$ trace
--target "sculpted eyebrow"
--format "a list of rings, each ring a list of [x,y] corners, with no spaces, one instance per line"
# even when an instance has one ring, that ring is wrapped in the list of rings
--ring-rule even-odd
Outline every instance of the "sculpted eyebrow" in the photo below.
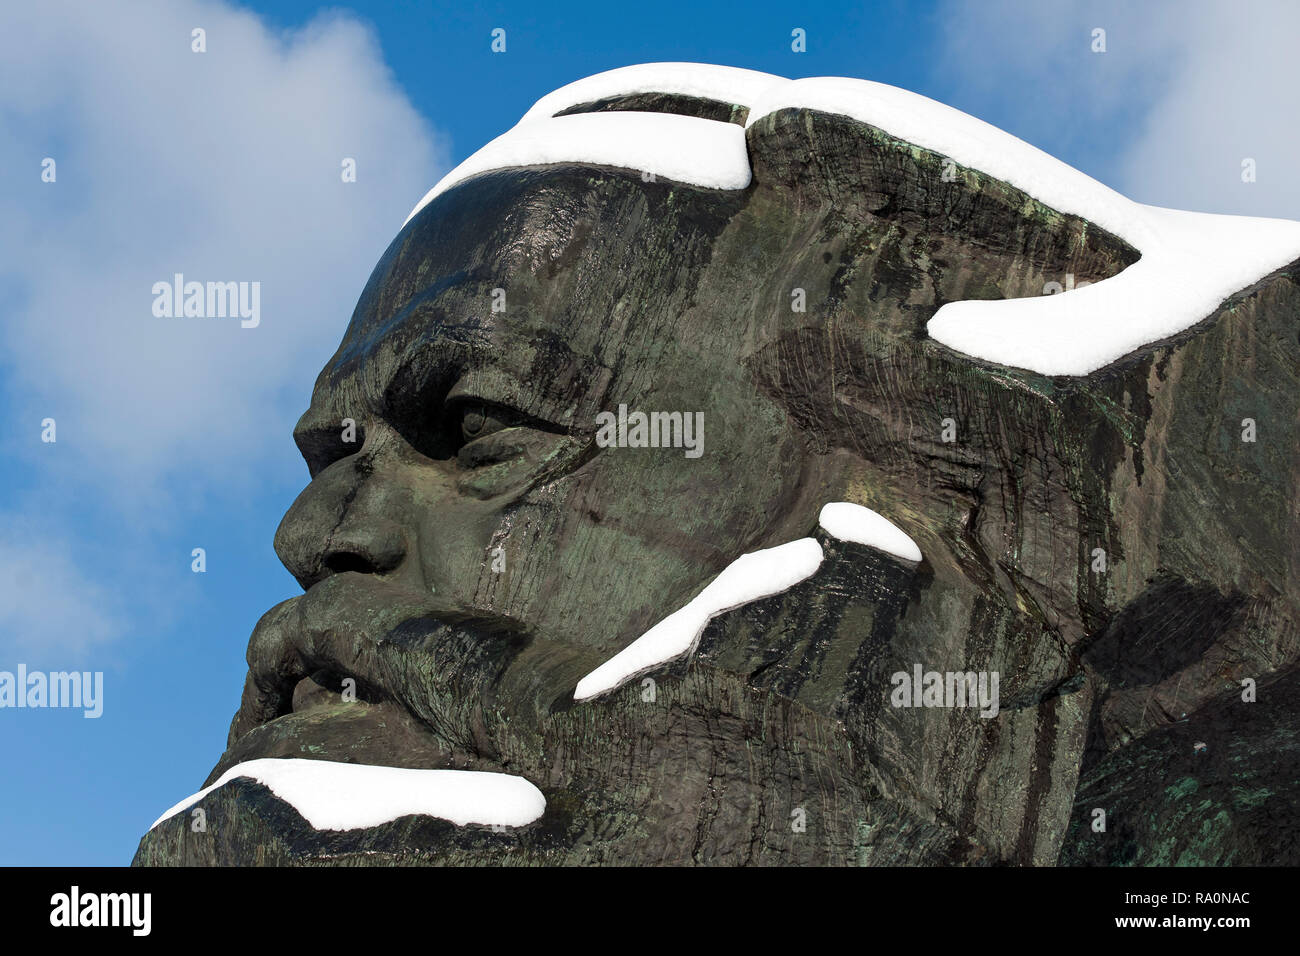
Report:
[[[307,464],[312,477],[332,463],[359,451],[364,443],[366,423],[364,416],[352,418],[351,427],[343,420],[349,416],[340,416],[334,420],[315,416],[309,411],[299,422],[293,433],[294,441]]]
[[[493,363],[486,363],[466,370],[449,389],[444,399],[444,406],[448,408],[466,402],[477,402],[506,411],[526,424],[551,432],[569,434],[574,431],[576,401],[548,395],[531,376],[517,373]]]

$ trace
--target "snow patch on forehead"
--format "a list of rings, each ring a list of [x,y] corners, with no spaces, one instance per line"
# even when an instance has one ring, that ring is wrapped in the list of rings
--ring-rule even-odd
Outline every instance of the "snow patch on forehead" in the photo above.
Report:
[[[766,87],[790,82],[783,77],[752,70],[709,64],[677,62],[641,64],[599,73],[563,86],[541,98],[524,116],[523,120],[544,119],[575,106],[605,99],[643,93],[675,94],[739,105],[750,106]]]
[[[789,80],[753,71],[691,63],[656,63],[608,71],[568,85],[542,98],[513,129],[485,146],[441,180],[413,210],[407,222],[440,193],[477,174],[496,169],[574,162],[633,169],[704,188],[743,189],[752,181],[743,131],[738,125],[693,117],[643,112],[604,112],[556,117],[552,114],[581,103],[644,91],[690,95],[748,106],[747,128],[779,109],[808,109],[846,116],[1016,187],[1051,209],[1080,217],[1120,237],[1139,251],[1141,259],[1112,278],[1047,297],[945,303],[927,323],[932,339],[976,359],[1048,375],[1084,376],[1152,343],[1186,330],[1212,313],[1224,299],[1300,257],[1300,222],[1179,212],[1135,203],[1090,177],[1012,135],[960,111],[909,91],[870,81],[832,77]]]
[[[576,163],[632,169],[705,188],[739,190],[749,186],[751,175],[743,129],[735,124],[675,114],[620,112],[578,114],[523,122],[487,144],[450,172],[420,201],[407,218],[407,223],[435,197],[474,175],[498,169],[565,163]]]
[[[576,701],[586,700],[614,689],[638,674],[693,651],[708,622],[718,615],[747,603],[783,592],[809,577],[820,567],[823,557],[822,547],[814,538],[803,538],[783,545],[746,554],[731,563],[688,604],[666,617],[631,644],[579,681],[573,694]]]
[[[1205,214],[1132,204],[1135,222],[1141,222],[1151,237],[1138,245],[1143,257],[1113,277],[1065,292],[1033,298],[951,302],[941,307],[926,325],[931,337],[955,350],[996,364],[1027,369],[1045,375],[1085,376],[1145,346],[1188,329],[1213,313],[1226,298],[1300,257],[1300,223],[1294,221]]]
[[[1133,223],[1130,200],[1087,175],[1013,135],[961,111],[924,96],[899,88],[866,80],[830,77],[793,80],[766,88],[752,105],[746,126],[782,109],[808,109],[845,116],[879,129],[893,137],[931,151],[1010,184],[1057,211],[1081,216],[1136,245],[1144,237],[1140,223]]]
[[[447,820],[459,826],[475,824],[517,827],[530,823],[542,816],[547,802],[539,789],[527,780],[516,775],[474,771],[409,769],[294,758],[262,758],[240,763],[226,771],[217,782],[180,802],[159,817],[150,829],[182,811],[237,777],[257,780],[293,807],[317,830],[349,830],[377,826],[404,816],[418,814]]]

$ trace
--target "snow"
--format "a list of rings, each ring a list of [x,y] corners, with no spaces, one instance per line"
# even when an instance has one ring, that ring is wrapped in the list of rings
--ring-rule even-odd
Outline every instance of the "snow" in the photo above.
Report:
[[[1017,299],[951,302],[941,307],[927,324],[930,336],[950,348],[987,361],[1050,375],[1083,376],[1147,345],[1187,329],[1212,314],[1223,300],[1300,256],[1300,222],[1185,212],[1133,203],[1134,222],[1151,238],[1138,242],[1120,232],[1141,251],[1142,258],[1113,277],[1054,295]]]
[[[156,820],[150,829],[179,813],[233,779],[243,777],[259,781],[292,806],[317,830],[346,830],[376,826],[414,813],[448,820],[459,826],[470,824],[521,826],[540,818],[547,804],[540,790],[524,778],[509,774],[473,771],[409,769],[294,758],[263,758],[243,762],[226,771],[215,783],[175,805]]]
[[[833,502],[825,505],[820,512],[819,524],[830,535],[841,540],[870,546],[906,560],[918,562],[922,560],[922,553],[912,538],[901,529],[878,513],[861,505],[847,502]]]
[[[620,95],[655,91],[690,95],[748,106],[747,128],[778,109],[803,108],[847,116],[1019,188],[1048,207],[1084,218],[1130,243],[1141,258],[1115,276],[1052,296],[946,303],[929,319],[928,332],[936,341],[974,358],[1049,375],[1085,376],[1135,350],[1185,330],[1214,312],[1224,299],[1300,256],[1300,222],[1191,213],[1139,204],[1012,135],[960,111],[909,91],[870,81],[828,77],[789,80],[753,71],[691,63],[652,63],[605,72],[564,86],[539,100],[514,128],[491,142],[443,178],[415,208],[407,222],[438,194],[477,174],[494,169],[574,162],[641,170],[679,182],[715,189],[744,189],[752,180],[743,132],[738,125],[690,117],[644,112],[608,112],[556,117],[552,114],[579,103]]]
[[[812,78],[768,86],[752,105],[748,125],[781,108],[806,108],[848,116],[1017,187],[1050,208],[1081,217],[1122,238],[1139,251],[1141,259],[1111,278],[1055,295],[1016,299],[953,302],[941,306],[926,327],[934,340],[978,359],[1049,375],[1083,376],[1151,343],[1183,331],[1210,315],[1224,299],[1300,256],[1300,222],[1185,212],[1138,204],[1024,141],[976,118],[918,94],[874,82],[835,78]]]
[[[441,179],[408,216],[407,222],[438,195],[470,177],[496,169],[564,163],[580,163],[634,169],[660,177],[705,188],[736,190],[749,186],[751,174],[743,129],[736,124],[674,114],[623,112],[605,112],[523,121],[479,150]]]
[[[575,701],[585,700],[614,689],[638,674],[692,651],[708,622],[717,615],[750,602],[782,592],[811,576],[822,563],[823,553],[820,544],[813,538],[804,538],[775,547],[746,554],[731,563],[689,603],[662,620],[639,638],[579,681],[574,693]]]
[[[599,73],[563,86],[541,98],[524,116],[524,120],[548,118],[571,107],[612,97],[641,93],[660,93],[685,95],[727,103],[749,106],[767,86],[789,82],[785,78],[757,71],[709,64],[676,62],[640,64]]]
[[[910,91],[871,81],[829,77],[794,80],[767,88],[751,107],[747,127],[769,114],[786,108],[805,108],[849,117],[878,128],[897,139],[907,141],[1013,185],[1060,212],[1077,214],[1118,235],[1129,223],[1131,202],[1115,191],[1052,156],[998,128],[961,111]]]

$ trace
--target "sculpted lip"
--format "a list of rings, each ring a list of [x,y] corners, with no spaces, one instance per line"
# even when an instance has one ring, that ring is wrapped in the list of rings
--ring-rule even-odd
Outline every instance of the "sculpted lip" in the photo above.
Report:
[[[424,727],[458,748],[480,753],[485,745],[481,720],[467,719],[464,700],[484,700],[512,658],[528,643],[529,637],[519,621],[493,614],[450,607],[427,595],[358,573],[344,572],[317,583],[306,594],[274,606],[257,624],[247,650],[250,675],[231,743],[259,726],[294,712],[295,690],[314,675],[329,674],[334,680],[355,679],[358,698],[373,704],[390,702],[399,705]]]

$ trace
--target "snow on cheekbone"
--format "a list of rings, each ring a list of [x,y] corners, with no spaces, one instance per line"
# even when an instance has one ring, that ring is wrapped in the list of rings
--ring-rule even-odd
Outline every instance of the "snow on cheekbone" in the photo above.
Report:
[[[437,196],[472,176],[499,169],[574,163],[630,169],[699,187],[732,190],[746,189],[752,179],[743,128],[736,124],[682,115],[641,112],[599,112],[523,121],[476,152],[441,179],[409,214],[407,223]]]
[[[258,781],[296,809],[316,830],[349,830],[376,826],[415,813],[445,819],[459,826],[475,824],[521,827],[541,817],[547,802],[539,789],[523,777],[504,773],[429,769],[410,769],[295,758],[260,758],[241,763],[224,772],[217,782],[172,807],[154,822],[150,829],[181,812],[231,780],[242,777]]]
[[[811,576],[821,565],[823,554],[820,544],[814,538],[803,538],[786,544],[744,555],[732,562],[688,604],[662,620],[639,638],[579,681],[574,693],[575,700],[582,701],[614,689],[641,672],[691,652],[708,622],[717,615],[750,602],[782,592]]]
[[[833,502],[825,505],[820,512],[819,525],[830,535],[841,540],[869,546],[909,561],[920,562],[923,554],[912,538],[901,529],[878,513],[861,505],[847,502]]]

